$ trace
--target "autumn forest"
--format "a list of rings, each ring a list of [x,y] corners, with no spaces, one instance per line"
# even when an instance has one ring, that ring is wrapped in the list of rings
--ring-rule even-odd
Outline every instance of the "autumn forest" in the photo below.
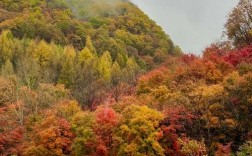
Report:
[[[252,156],[252,25],[252,0],[240,0],[236,7],[227,15],[224,34],[227,38],[222,41],[211,43],[204,50],[201,56],[184,53],[160,27],[136,6],[128,0],[0,0],[0,156],[175,156]]]

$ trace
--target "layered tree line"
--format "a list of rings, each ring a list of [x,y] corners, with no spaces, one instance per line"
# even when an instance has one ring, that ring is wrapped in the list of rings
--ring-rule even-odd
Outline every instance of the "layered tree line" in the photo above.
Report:
[[[96,156],[107,156],[111,155],[128,156],[203,156],[207,155],[224,156],[230,156],[234,155],[243,156],[252,155],[252,57],[251,34],[252,0],[240,0],[239,4],[229,14],[225,27],[228,40],[212,44],[204,50],[201,57],[190,54],[182,54],[180,50],[160,28],[136,7],[126,0],[0,0],[0,155],[43,156],[85,155]]]

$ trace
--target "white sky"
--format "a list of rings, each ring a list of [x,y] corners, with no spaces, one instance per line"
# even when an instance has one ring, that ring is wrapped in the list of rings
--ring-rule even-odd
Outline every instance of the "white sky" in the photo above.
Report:
[[[200,54],[203,49],[211,43],[217,41],[221,38],[222,33],[224,29],[224,25],[227,17],[227,15],[238,2],[240,0],[131,0],[152,19],[158,23],[171,38],[175,43],[181,47],[184,52],[189,53]]]

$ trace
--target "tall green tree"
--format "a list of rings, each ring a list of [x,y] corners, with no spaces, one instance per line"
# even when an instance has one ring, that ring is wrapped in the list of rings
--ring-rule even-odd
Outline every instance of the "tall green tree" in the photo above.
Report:
[[[64,48],[64,52],[62,58],[61,70],[60,73],[58,83],[62,83],[63,84],[67,86],[65,87],[69,87],[72,86],[74,82],[75,72],[75,62],[74,64],[76,57],[76,53],[75,49],[71,46],[67,46]]]
[[[134,57],[130,57],[127,61],[125,68],[123,69],[124,71],[124,77],[125,81],[131,83],[135,83],[137,78],[137,74],[138,74],[140,69],[137,63],[136,62]]]
[[[106,81],[109,82],[111,78],[112,61],[112,59],[110,54],[107,50],[106,53],[105,51],[99,59],[99,64],[98,69],[100,73],[102,78]]]
[[[94,59],[95,55],[96,54],[94,54],[86,47],[79,53],[78,58],[78,60],[81,65],[83,65],[89,63],[91,63],[89,62],[93,60],[91,59]]]
[[[86,38],[86,42],[85,47],[89,49],[91,53],[95,54],[93,55],[97,55],[97,53],[95,47],[94,47],[90,36],[87,36]]]
[[[14,68],[12,63],[8,58],[2,67],[1,75],[2,74],[4,76],[9,76],[14,74]]]
[[[0,36],[0,63],[1,65],[5,63],[5,61],[9,59],[12,60],[13,54],[15,47],[13,46],[15,46],[13,37],[11,31],[10,31],[6,30],[8,31],[3,31]]]

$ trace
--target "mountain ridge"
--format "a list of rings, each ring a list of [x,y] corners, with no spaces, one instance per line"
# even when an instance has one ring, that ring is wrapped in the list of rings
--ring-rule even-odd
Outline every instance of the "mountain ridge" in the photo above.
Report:
[[[107,50],[116,52],[121,51],[128,54],[133,54],[138,58],[146,62],[153,58],[155,54],[159,54],[163,56],[168,55],[179,55],[181,52],[177,46],[175,46],[171,39],[164,32],[160,26],[159,26],[132,3],[124,0],[117,0],[117,5],[114,1],[107,0],[99,1],[79,0],[54,0],[50,1],[42,0],[21,1],[23,0],[12,3],[8,2],[0,2],[0,8],[8,11],[9,17],[0,17],[0,30],[9,29],[11,30],[15,37],[22,38],[24,37],[33,39],[36,38],[43,39],[49,42],[53,41],[54,43],[63,45],[71,44],[79,50],[83,49],[85,45],[86,36],[90,35],[100,54]],[[100,40],[96,37],[103,38],[103,41],[98,41]],[[142,56],[151,56],[144,59]]]

